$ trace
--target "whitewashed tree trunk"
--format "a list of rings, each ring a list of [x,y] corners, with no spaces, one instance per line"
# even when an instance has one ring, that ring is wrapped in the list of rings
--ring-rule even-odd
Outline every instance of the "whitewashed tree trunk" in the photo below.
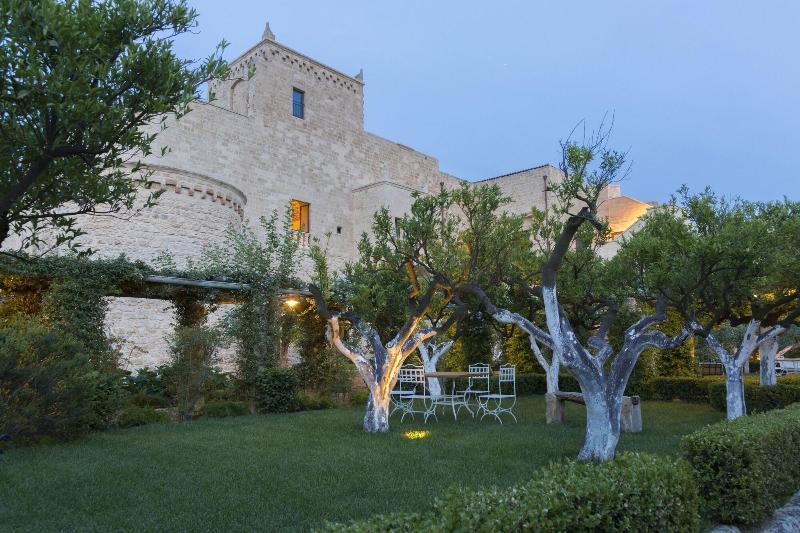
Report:
[[[779,339],[779,335],[763,341],[759,348],[760,362],[760,383],[763,387],[777,384],[776,369],[776,355],[778,351]],[[762,327],[762,334],[764,333]]]
[[[382,433],[388,432],[389,428],[389,395],[379,393],[375,394],[370,392],[365,413],[363,424],[365,431],[373,433],[377,432]]]
[[[430,373],[437,371],[437,366],[440,360],[450,349],[455,342],[451,340],[438,344],[428,341],[421,343],[418,348],[425,372]],[[441,381],[437,378],[427,378],[429,393],[433,396],[440,396],[442,393]]]
[[[437,286],[431,285],[428,289],[428,294],[422,299],[424,303],[410,316],[395,337],[384,345],[377,331],[368,325],[362,323],[357,316],[340,317],[339,313],[332,313],[328,309],[320,289],[311,284],[309,288],[315,298],[318,313],[326,320],[326,337],[329,343],[341,353],[352,361],[370,391],[364,418],[364,429],[368,432],[387,432],[389,428],[389,419],[391,392],[394,388],[398,379],[400,369],[405,361],[420,345],[446,330],[463,317],[466,310],[461,304],[446,322],[438,328],[428,328],[420,329],[420,325],[429,305]],[[341,335],[339,320],[345,319],[354,326],[370,349],[371,353],[366,355],[359,346],[352,346],[345,342]]]
[[[723,365],[726,375],[726,389],[727,419],[734,419],[746,415],[746,409],[742,371],[744,364],[752,355],[759,346],[784,332],[785,328],[776,325],[765,329],[759,334],[761,320],[751,319],[747,325],[742,339],[735,353],[728,352],[719,342],[713,333],[706,333],[707,344],[718,357]],[[696,330],[702,331],[702,327],[695,322],[694,326]]]
[[[664,349],[677,347],[688,338],[690,330],[686,327],[675,337],[667,337],[663,332],[647,330],[652,326],[664,321],[667,317],[664,302],[659,302],[655,315],[643,317],[625,331],[623,346],[615,355],[608,370],[606,363],[614,352],[606,337],[614,315],[609,314],[597,333],[589,339],[588,345],[596,350],[594,354],[582,346],[566,317],[561,312],[554,287],[545,286],[542,292],[546,316],[554,353],[570,370],[580,384],[585,399],[587,419],[585,438],[578,459],[588,461],[607,461],[614,457],[620,434],[622,398],[632,371],[642,351],[649,347]]]

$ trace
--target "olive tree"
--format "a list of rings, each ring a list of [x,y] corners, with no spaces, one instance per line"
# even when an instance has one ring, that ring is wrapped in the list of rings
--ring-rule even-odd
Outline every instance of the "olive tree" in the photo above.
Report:
[[[732,419],[746,414],[742,371],[745,363],[761,346],[763,365],[774,368],[774,352],[778,339],[800,316],[800,279],[796,262],[800,240],[798,206],[790,202],[756,204],[738,200],[730,201],[718,197],[709,190],[692,196],[685,187],[678,198],[650,215],[643,229],[622,249],[632,261],[628,269],[646,284],[659,288],[660,294],[682,312],[697,335],[704,338],[725,369],[727,393],[727,417]],[[733,349],[719,337],[720,328],[727,325],[744,328]]]
[[[504,256],[504,230],[522,223],[512,217],[497,217],[498,209],[507,201],[496,187],[464,185],[452,191],[443,190],[437,195],[415,195],[411,211],[395,224],[385,208],[375,213],[371,236],[364,235],[359,244],[360,259],[346,267],[340,296],[329,304],[322,288],[311,284],[318,312],[327,322],[326,335],[330,343],[355,365],[370,392],[364,420],[364,429],[369,432],[386,432],[389,428],[390,394],[396,383],[401,366],[421,345],[446,332],[467,315],[467,305],[463,300],[466,286],[487,274]],[[430,320],[441,314],[447,317],[443,320]],[[348,335],[343,332],[343,324],[349,324]]]
[[[532,337],[551,347],[553,361],[567,368],[579,383],[585,399],[587,418],[585,439],[579,454],[581,460],[608,460],[613,458],[619,438],[622,398],[633,369],[642,351],[650,347],[663,349],[676,347],[689,336],[688,325],[672,338],[653,328],[666,319],[667,300],[657,297],[650,312],[626,327],[621,347],[614,347],[608,338],[611,325],[630,313],[620,313],[633,307],[641,311],[646,307],[635,307],[630,300],[638,295],[620,282],[627,274],[618,262],[607,263],[596,252],[598,243],[607,233],[606,225],[598,215],[599,198],[605,187],[624,176],[627,170],[625,154],[610,149],[607,144],[609,131],[601,127],[599,132],[586,138],[580,143],[569,140],[562,144],[562,181],[551,188],[557,198],[555,217],[548,222],[554,229],[538,265],[525,278],[531,283],[526,291],[541,298],[547,331],[530,322],[528,326]],[[504,321],[502,310],[494,309],[484,297],[484,306],[497,318]],[[565,295],[563,306],[560,296]]]
[[[200,64],[177,57],[172,45],[175,37],[195,31],[197,15],[184,0],[103,0],[99,1],[2,0],[0,11],[0,158],[0,246],[13,234],[20,237],[22,249],[39,246],[48,234],[48,244],[70,246],[81,233],[75,219],[76,215],[113,215],[136,207],[137,188],[148,179],[138,160],[150,154],[155,136],[169,115],[180,116],[189,111],[199,85],[210,77],[227,75],[227,66],[220,56],[225,43]],[[153,193],[144,204],[149,207],[157,196]]]

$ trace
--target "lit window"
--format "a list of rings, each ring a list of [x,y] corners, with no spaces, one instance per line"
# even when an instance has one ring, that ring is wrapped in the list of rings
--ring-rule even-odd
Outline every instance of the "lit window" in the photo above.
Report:
[[[296,231],[300,231],[305,233],[309,233],[309,217],[310,205],[309,203],[296,200],[291,200],[292,216],[292,229]]]
[[[304,120],[304,92],[298,89],[294,88],[292,97],[293,111],[293,116]]]

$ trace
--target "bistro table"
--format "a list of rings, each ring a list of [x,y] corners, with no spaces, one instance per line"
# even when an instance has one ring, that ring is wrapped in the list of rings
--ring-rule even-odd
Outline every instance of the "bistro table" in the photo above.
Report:
[[[431,395],[431,405],[427,412],[435,417],[435,410],[437,406],[447,407],[451,407],[455,419],[457,420],[457,414],[463,406],[474,417],[475,413],[470,409],[467,398],[465,393],[459,394],[455,393],[455,380],[458,379],[474,377],[486,377],[487,373],[463,371],[437,371],[437,372],[425,372],[423,377],[444,380],[451,379],[451,394],[442,394],[435,396]],[[499,376],[499,372],[489,372],[489,375]],[[440,387],[444,391],[445,387]]]

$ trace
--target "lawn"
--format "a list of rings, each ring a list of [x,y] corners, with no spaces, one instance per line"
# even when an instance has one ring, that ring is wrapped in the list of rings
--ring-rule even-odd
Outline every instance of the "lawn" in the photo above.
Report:
[[[0,456],[0,529],[18,531],[90,530],[94,531],[217,530],[307,530],[327,520],[341,521],[396,510],[408,511],[429,509],[432,499],[452,486],[506,486],[532,477],[537,469],[551,461],[576,456],[583,437],[583,406],[569,405],[565,426],[547,426],[544,422],[544,400],[539,396],[520,399],[517,410],[519,422],[500,425],[487,419],[481,423],[468,418],[454,423],[450,416],[426,425],[395,419],[389,435],[367,435],[360,429],[361,409],[350,408],[280,415],[201,420],[190,423],[157,425],[99,433],[76,443],[10,451]],[[705,404],[649,402],[643,403],[644,433],[623,435],[619,449],[674,454],[681,436],[722,417]],[[423,438],[411,439],[403,434],[415,430],[430,431]]]

